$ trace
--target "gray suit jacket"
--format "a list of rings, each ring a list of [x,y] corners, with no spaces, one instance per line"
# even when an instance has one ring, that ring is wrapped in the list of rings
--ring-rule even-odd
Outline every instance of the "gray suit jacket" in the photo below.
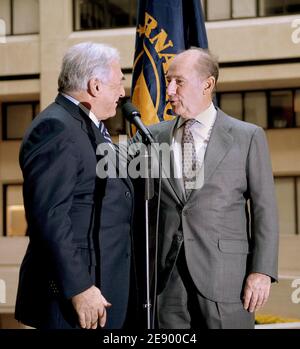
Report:
[[[180,180],[175,178],[163,179],[160,212],[158,277],[161,290],[166,286],[183,240],[188,268],[192,278],[200,293],[210,300],[221,302],[238,302],[241,298],[246,276],[253,271],[269,275],[273,281],[277,279],[278,245],[278,231],[277,212],[272,171],[266,139],[263,131],[260,127],[231,118],[218,109],[217,116],[204,159],[204,183],[201,189],[194,190],[187,201]],[[149,128],[155,140],[159,143],[171,144],[173,131],[178,119],[153,125]],[[250,215],[246,203],[250,203]],[[173,160],[171,156],[171,170],[173,167]]]

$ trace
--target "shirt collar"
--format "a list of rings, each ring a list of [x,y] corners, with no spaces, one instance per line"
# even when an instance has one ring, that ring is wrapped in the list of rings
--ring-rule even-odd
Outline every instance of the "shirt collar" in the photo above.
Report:
[[[81,108],[89,117],[94,123],[98,128],[100,124],[100,122],[92,111],[87,108],[76,99],[73,97],[64,93],[61,93],[62,95],[73,103]]]
[[[202,125],[206,127],[204,128],[210,128],[211,126],[214,122],[216,115],[216,110],[213,103],[211,103],[209,107],[205,110],[193,118],[196,120]],[[188,120],[180,116],[179,122],[178,120],[177,128],[179,128]]]
[[[61,95],[62,95],[67,99],[69,100],[76,105],[79,105],[80,103],[78,100],[71,96],[64,93],[61,93]]]

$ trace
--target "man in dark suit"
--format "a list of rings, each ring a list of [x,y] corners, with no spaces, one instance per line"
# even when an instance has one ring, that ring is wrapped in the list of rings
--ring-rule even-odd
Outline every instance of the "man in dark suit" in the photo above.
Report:
[[[271,281],[277,280],[278,236],[277,213],[272,172],[266,139],[263,131],[260,127],[232,118],[214,106],[212,102],[213,94],[218,77],[218,62],[208,51],[200,49],[190,49],[176,56],[171,64],[167,74],[168,87],[167,91],[173,111],[178,115],[174,120],[160,123],[149,128],[156,143],[171,145],[171,174],[163,168],[159,231],[158,280],[159,285],[158,308],[158,320],[160,328],[254,328],[254,311],[260,308],[268,299]],[[251,230],[249,216],[251,213]]]
[[[133,204],[133,188],[129,179],[96,177],[97,160],[103,160],[103,156],[96,158],[96,153],[104,154],[100,149],[102,145],[109,149],[112,156],[117,156],[118,150],[112,143],[103,121],[115,115],[118,101],[125,93],[122,82],[124,78],[120,68],[119,55],[116,49],[101,44],[83,43],[71,47],[65,54],[58,82],[59,93],[55,101],[36,117],[25,134],[20,153],[20,163],[24,179],[23,191],[26,217],[28,224],[29,245],[21,267],[15,313],[16,319],[30,326],[46,329],[66,329],[79,328],[94,329],[99,326],[107,328],[123,328],[128,311],[132,244],[131,235]]]

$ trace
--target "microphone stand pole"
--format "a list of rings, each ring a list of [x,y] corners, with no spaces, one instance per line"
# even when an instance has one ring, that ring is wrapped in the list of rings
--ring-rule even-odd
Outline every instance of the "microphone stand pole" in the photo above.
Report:
[[[154,180],[151,175],[151,143],[145,138],[143,143],[147,145],[145,156],[145,221],[146,243],[146,302],[143,307],[146,308],[147,314],[147,329],[151,329],[151,310],[150,285],[150,264],[149,241],[150,232],[149,225],[149,201],[153,198],[154,194]]]

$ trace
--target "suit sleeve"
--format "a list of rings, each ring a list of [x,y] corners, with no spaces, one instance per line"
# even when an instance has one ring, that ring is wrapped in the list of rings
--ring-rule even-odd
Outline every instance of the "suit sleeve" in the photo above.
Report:
[[[20,161],[24,177],[24,201],[26,209],[26,216],[30,229],[32,242],[37,244],[39,251],[43,256],[47,269],[54,274],[61,291],[66,298],[70,298],[93,285],[86,266],[73,241],[72,223],[69,214],[72,205],[74,188],[76,184],[80,161],[78,151],[65,125],[58,120],[51,119],[39,124],[32,132],[23,147],[20,157]]]
[[[263,129],[257,128],[254,133],[251,142],[248,157],[248,176],[249,190],[251,205],[251,231],[253,246],[253,256],[250,268],[250,272],[259,272],[270,276],[274,282],[278,277],[278,218],[273,176],[268,147],[266,138]]]

